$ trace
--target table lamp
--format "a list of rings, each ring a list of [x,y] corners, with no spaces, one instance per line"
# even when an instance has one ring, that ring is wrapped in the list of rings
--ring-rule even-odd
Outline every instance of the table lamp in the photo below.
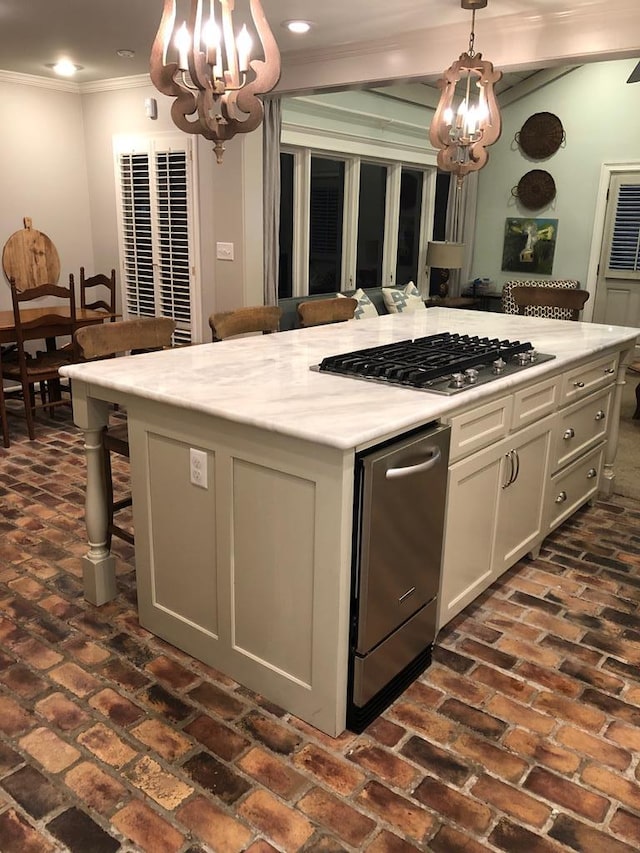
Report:
[[[443,272],[441,280],[439,284],[438,295],[444,298],[448,295],[448,287],[449,273],[451,269],[461,269],[463,265],[464,255],[464,243],[440,241],[430,241],[427,246],[426,261],[426,265],[431,269],[439,269]]]

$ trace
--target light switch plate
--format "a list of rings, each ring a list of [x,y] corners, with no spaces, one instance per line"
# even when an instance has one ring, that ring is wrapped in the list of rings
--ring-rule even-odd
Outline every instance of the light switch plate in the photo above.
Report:
[[[225,242],[216,242],[216,255],[217,259],[230,261],[234,260],[234,244]]]

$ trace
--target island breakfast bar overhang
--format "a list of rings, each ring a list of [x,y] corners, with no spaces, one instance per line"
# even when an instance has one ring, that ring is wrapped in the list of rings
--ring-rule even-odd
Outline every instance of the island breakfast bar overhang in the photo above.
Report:
[[[344,730],[347,699],[355,454],[432,422],[451,425],[451,453],[442,580],[438,605],[439,628],[519,558],[538,549],[547,532],[578,508],[570,492],[579,478],[578,505],[612,489],[620,403],[626,365],[631,359],[639,330],[436,308],[425,311],[198,346],[64,368],[73,381],[75,423],[84,431],[87,462],[86,524],[90,550],[83,559],[85,597],[97,606],[116,596],[115,558],[107,549],[101,435],[112,402],[126,406],[129,429],[139,615],[143,626],[333,736]],[[518,374],[448,396],[310,371],[324,356],[446,331],[531,341],[537,350],[556,357]],[[477,512],[481,542],[474,544],[474,566],[486,550],[486,566],[473,579],[459,543],[465,539],[466,484],[490,489]],[[526,467],[527,452],[535,459],[536,476],[505,502],[503,466],[520,456]],[[206,453],[207,489],[192,485],[189,474],[191,448]],[[570,454],[563,436],[572,417],[592,430]],[[522,499],[531,524],[521,531]],[[518,516],[500,527],[510,505]]]

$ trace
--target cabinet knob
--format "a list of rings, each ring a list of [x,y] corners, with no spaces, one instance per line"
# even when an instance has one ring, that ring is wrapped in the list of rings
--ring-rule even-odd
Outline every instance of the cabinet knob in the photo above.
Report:
[[[606,415],[604,411],[600,410],[596,413],[594,420],[599,421],[605,419]]]
[[[575,432],[573,428],[569,428],[564,432],[563,437],[564,440],[568,440],[574,437],[575,436]]]
[[[585,384],[583,381],[576,381],[572,384],[576,388],[583,388]]]
[[[560,504],[566,501],[567,499],[567,494],[563,489],[556,498],[555,501],[556,504]]]
[[[591,479],[597,476],[597,472],[595,468],[592,468],[588,470],[587,475],[587,479]]]
[[[605,374],[610,375],[614,374],[615,373],[615,369],[613,368],[606,368],[604,372]]]

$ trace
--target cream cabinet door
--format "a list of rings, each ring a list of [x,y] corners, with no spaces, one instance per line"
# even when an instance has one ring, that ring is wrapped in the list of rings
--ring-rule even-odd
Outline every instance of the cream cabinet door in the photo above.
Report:
[[[519,432],[501,444],[503,464],[505,471],[498,502],[498,515],[493,563],[494,574],[496,578],[524,555],[539,545],[543,537],[545,500],[548,477],[548,469],[554,417],[550,416]]]
[[[438,628],[442,627],[486,588],[492,580],[492,556],[502,472],[502,458],[494,447],[489,447],[450,467],[443,564],[438,607]]]
[[[551,415],[492,446],[450,466],[443,564],[438,609],[438,629],[442,627],[471,602],[509,567],[541,542],[544,534],[545,498],[549,480],[548,471],[553,422],[556,418]]]

